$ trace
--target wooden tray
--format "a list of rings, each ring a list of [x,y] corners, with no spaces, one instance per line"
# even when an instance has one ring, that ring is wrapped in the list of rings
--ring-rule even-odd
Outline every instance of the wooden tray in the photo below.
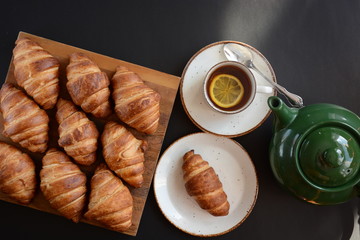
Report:
[[[171,75],[99,54],[71,46],[47,39],[23,32],[20,32],[17,38],[28,37],[36,42],[60,61],[60,97],[70,99],[65,86],[67,80],[66,77],[65,69],[69,61],[69,55],[74,52],[82,52],[86,54],[99,65],[102,71],[108,74],[110,80],[115,72],[116,66],[122,65],[135,72],[141,76],[147,85],[160,93],[161,97],[160,112],[160,123],[157,132],[151,135],[142,134],[133,129],[127,127],[138,139],[147,139],[149,147],[145,153],[145,165],[144,182],[141,188],[136,189],[129,186],[131,192],[134,200],[133,225],[124,233],[130,235],[135,236],[139,227],[141,217],[154,173],[173,106],[180,81],[179,77]],[[3,129],[3,119],[1,115],[0,120],[0,140],[11,144],[30,155],[36,164],[37,177],[41,168],[41,160],[44,154],[33,153],[21,148],[19,144],[13,143],[10,138],[7,138],[2,135]],[[38,186],[37,194],[31,203],[27,206],[42,211],[60,215],[57,211],[52,208],[42,194]],[[58,138],[57,123],[55,117],[56,108],[47,111],[50,118],[49,147],[59,147],[57,143]],[[104,161],[100,147],[97,153],[97,162],[88,167],[79,166],[87,175],[89,184],[95,168],[99,163]],[[89,118],[95,122],[101,134],[104,124],[110,120],[116,121],[121,123],[114,113],[106,119],[96,119],[88,114]],[[5,82],[16,83],[14,77],[13,71],[14,69],[12,59]],[[90,224],[106,228],[99,223],[87,220],[82,217],[81,221]],[[16,203],[5,195],[0,192],[0,199],[9,202]],[[90,188],[88,187],[88,194]]]

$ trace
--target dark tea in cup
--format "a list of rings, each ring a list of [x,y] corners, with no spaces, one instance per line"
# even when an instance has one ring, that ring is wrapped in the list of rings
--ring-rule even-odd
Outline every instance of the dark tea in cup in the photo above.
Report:
[[[254,98],[256,91],[256,82],[254,76],[248,68],[241,63],[229,61],[225,61],[217,64],[210,69],[205,78],[204,85],[204,94],[207,101],[212,108],[219,112],[231,114],[232,113],[237,113],[247,108]]]

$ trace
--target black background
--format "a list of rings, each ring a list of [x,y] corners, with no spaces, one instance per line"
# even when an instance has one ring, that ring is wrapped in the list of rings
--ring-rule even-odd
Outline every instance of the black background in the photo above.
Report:
[[[302,96],[306,105],[323,102],[340,105],[360,115],[360,1],[273,0],[241,1],[232,0],[132,1],[63,1],[8,1],[0,5],[0,79],[4,82],[12,54],[12,50],[19,31],[23,31],[171,74],[180,77],[188,60],[201,48],[216,41],[233,40],[244,42],[258,49],[271,62],[279,83],[289,90]],[[343,204],[332,206],[318,206],[307,204],[290,195],[279,186],[272,174],[268,158],[268,147],[272,132],[272,115],[263,125],[247,135],[235,138],[248,151],[254,162],[259,178],[259,196],[253,211],[246,221],[233,231],[217,238],[218,239],[349,239],[354,228],[359,231],[358,223],[354,223],[354,216],[360,203],[357,198]],[[0,201],[0,234],[15,239],[75,239],[193,239],[197,238],[182,232],[165,219],[158,207],[151,187],[136,238],[81,223],[75,224],[64,218],[24,207]],[[189,119],[183,109],[178,92],[163,146],[162,152],[175,140],[188,134],[200,131]]]

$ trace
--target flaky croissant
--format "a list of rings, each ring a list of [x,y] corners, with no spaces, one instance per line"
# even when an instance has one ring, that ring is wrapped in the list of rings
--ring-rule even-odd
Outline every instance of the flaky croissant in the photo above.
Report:
[[[72,163],[68,156],[64,153],[53,148],[48,150],[42,160],[43,165],[40,174],[40,187],[42,192],[52,207],[58,211],[61,215],[74,222],[78,222],[82,216],[82,211],[86,204],[86,176],[79,168],[76,164]]]
[[[103,132],[101,138],[102,143],[103,147],[103,155],[106,162],[110,169],[112,170],[127,183],[134,187],[141,187],[143,180],[143,174],[145,169],[144,164],[144,152],[147,147],[147,142],[143,140],[139,140],[135,138],[133,134],[123,126],[111,121],[106,124]]]
[[[112,80],[111,79],[113,90],[112,96],[115,102],[115,111],[120,120],[139,131],[149,134],[155,133],[159,125],[160,113],[160,101],[161,97],[159,93],[156,92],[145,84],[141,78],[135,73],[122,66],[118,66]]]
[[[48,52],[45,50],[37,43],[28,38],[21,38],[16,41],[16,45],[13,51],[14,75],[18,85],[24,89],[37,103],[45,109],[49,109],[53,108],[57,100],[59,92],[59,68],[60,64],[58,60]]]
[[[32,100],[28,98],[26,94],[9,83],[4,83],[0,92],[0,109],[4,119],[4,129],[3,133],[6,137],[10,137],[14,142],[18,143],[23,147],[33,152],[46,152],[48,142],[49,118],[46,112],[42,109]]]
[[[33,161],[27,154],[22,152],[16,148],[6,143],[0,142],[0,191],[6,194],[11,198],[16,201],[22,204],[29,204],[33,198],[35,194],[36,188],[36,179],[35,166]]]
[[[133,202],[132,196],[128,188],[123,184],[121,180],[117,177],[107,168],[105,164],[101,163],[97,168],[91,180],[91,187],[90,198],[88,206],[88,210],[84,215],[87,219],[98,221],[110,228],[116,231],[126,231],[132,224]]]
[[[95,124],[87,118],[86,114],[76,108],[76,106],[70,101],[61,98],[58,100],[57,107],[56,118],[59,124],[58,130],[59,132],[59,138],[58,142],[59,146],[63,147],[66,153],[74,159],[78,163],[84,165],[91,165],[96,159],[97,142],[99,134]]]
[[[207,163],[209,162],[203,160],[199,154],[194,154],[194,150],[190,150],[192,151],[187,152],[183,157],[184,162],[182,167],[183,171],[183,176],[185,183],[185,187],[189,195],[193,197],[199,205],[202,208],[206,210],[211,214],[215,216],[224,216],[228,215],[229,210],[230,206],[227,200],[227,196],[223,189],[222,184],[219,179],[213,168]]]
[[[83,53],[74,53],[70,55],[70,62],[66,69],[68,81],[66,85],[69,93],[74,103],[82,108],[85,112],[93,114],[96,117],[100,117],[102,118],[108,116],[111,112],[111,108],[109,100],[110,92],[109,88],[110,82],[106,74],[100,70],[96,63]]]

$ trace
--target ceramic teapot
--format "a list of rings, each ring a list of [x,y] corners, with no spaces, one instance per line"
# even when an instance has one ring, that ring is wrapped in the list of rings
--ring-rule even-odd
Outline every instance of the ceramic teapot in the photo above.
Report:
[[[344,202],[355,196],[360,194],[360,118],[354,113],[342,107],[331,104],[315,104],[300,108],[289,108],[279,97],[273,96],[268,99],[268,104],[275,116],[274,123],[274,133],[270,145],[270,161],[272,170],[277,180],[287,189],[298,197],[310,203],[322,205],[336,204]]]

